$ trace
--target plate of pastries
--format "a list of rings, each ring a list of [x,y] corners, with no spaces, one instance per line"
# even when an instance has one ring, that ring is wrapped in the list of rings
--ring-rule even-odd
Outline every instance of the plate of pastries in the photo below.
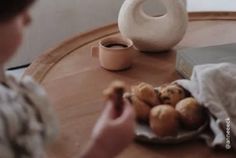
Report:
[[[123,96],[128,99],[134,108],[136,115],[136,140],[144,142],[164,144],[171,144],[183,142],[189,140],[196,138],[207,128],[209,120],[207,110],[201,105],[197,101],[189,92],[179,85],[177,83],[173,82],[174,83],[164,84],[158,87],[154,87],[147,83],[140,83],[140,84],[131,86],[131,91]]]

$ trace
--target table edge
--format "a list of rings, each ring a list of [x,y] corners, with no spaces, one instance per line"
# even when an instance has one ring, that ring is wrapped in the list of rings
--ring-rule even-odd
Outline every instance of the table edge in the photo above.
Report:
[[[38,83],[41,83],[49,70],[64,57],[68,55],[75,50],[87,44],[103,37],[108,36],[114,34],[118,32],[118,28],[117,24],[111,24],[106,26],[83,33],[68,39],[61,43],[57,46],[45,52],[41,55],[35,60],[34,60],[26,70],[23,75],[23,77],[27,75],[29,75],[35,79]]]
[[[106,36],[114,34],[119,32],[118,26],[117,23],[116,23],[105,26],[80,34],[68,39],[61,43],[57,46],[45,52],[36,59],[31,64],[26,70],[23,75],[23,77],[27,75],[29,75],[33,77],[37,82],[41,83],[46,75],[48,71],[64,57],[68,55],[75,50],[91,42]],[[220,11],[222,12],[189,12],[189,21],[193,21],[214,20],[236,20],[236,12],[224,12]]]

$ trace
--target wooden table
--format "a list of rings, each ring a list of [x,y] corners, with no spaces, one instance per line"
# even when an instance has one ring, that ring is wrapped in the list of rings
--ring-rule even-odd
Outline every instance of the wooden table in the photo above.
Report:
[[[77,158],[84,145],[88,140],[91,131],[103,107],[102,90],[105,89],[110,82],[116,79],[120,79],[125,81],[130,84],[135,84],[142,81],[147,82],[155,86],[181,78],[175,71],[175,63],[176,49],[187,47],[196,47],[213,45],[227,43],[236,42],[236,13],[216,13],[212,14],[206,13],[191,13],[189,25],[187,32],[184,38],[174,50],[168,52],[152,54],[137,53],[133,66],[130,70],[115,72],[106,71],[99,66],[97,59],[93,59],[90,54],[90,50],[91,46],[97,45],[98,41],[105,37],[118,35],[118,29],[116,24],[104,27],[75,37],[61,44],[57,47],[45,53],[32,63],[32,64],[27,70],[25,74],[31,75],[44,86],[48,93],[55,110],[59,118],[61,127],[61,134],[55,145],[49,150],[48,154],[50,158]],[[177,145],[155,146],[147,146],[134,143],[122,153],[119,157],[126,158],[152,158],[157,157],[164,158],[174,158],[178,157],[185,158],[207,158],[211,157],[218,158],[235,158],[236,152],[228,151],[223,151],[213,150],[209,148],[201,141],[193,141],[186,143]]]

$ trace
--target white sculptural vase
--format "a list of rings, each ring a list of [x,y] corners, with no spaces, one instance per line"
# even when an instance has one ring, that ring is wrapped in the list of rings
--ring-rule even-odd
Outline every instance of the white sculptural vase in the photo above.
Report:
[[[133,41],[136,48],[141,51],[154,52],[159,52],[171,49],[173,47],[179,42],[180,42],[184,35],[187,27],[188,21],[188,15],[186,9],[186,0],[159,0],[166,8],[166,14],[157,17],[153,17],[146,14],[143,10],[142,4],[146,1],[144,0],[126,0],[122,6],[119,13],[118,22],[119,29],[122,35],[129,38]]]

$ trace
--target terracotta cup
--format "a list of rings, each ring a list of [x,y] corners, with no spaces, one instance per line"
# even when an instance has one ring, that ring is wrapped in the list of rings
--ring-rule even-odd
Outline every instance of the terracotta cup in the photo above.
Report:
[[[93,47],[92,48],[92,56],[98,58],[102,67],[108,70],[115,71],[119,70],[123,70],[131,67],[134,54],[135,50],[133,44],[133,42],[129,39],[122,37],[118,37],[109,37],[104,39],[99,42],[99,46]]]

